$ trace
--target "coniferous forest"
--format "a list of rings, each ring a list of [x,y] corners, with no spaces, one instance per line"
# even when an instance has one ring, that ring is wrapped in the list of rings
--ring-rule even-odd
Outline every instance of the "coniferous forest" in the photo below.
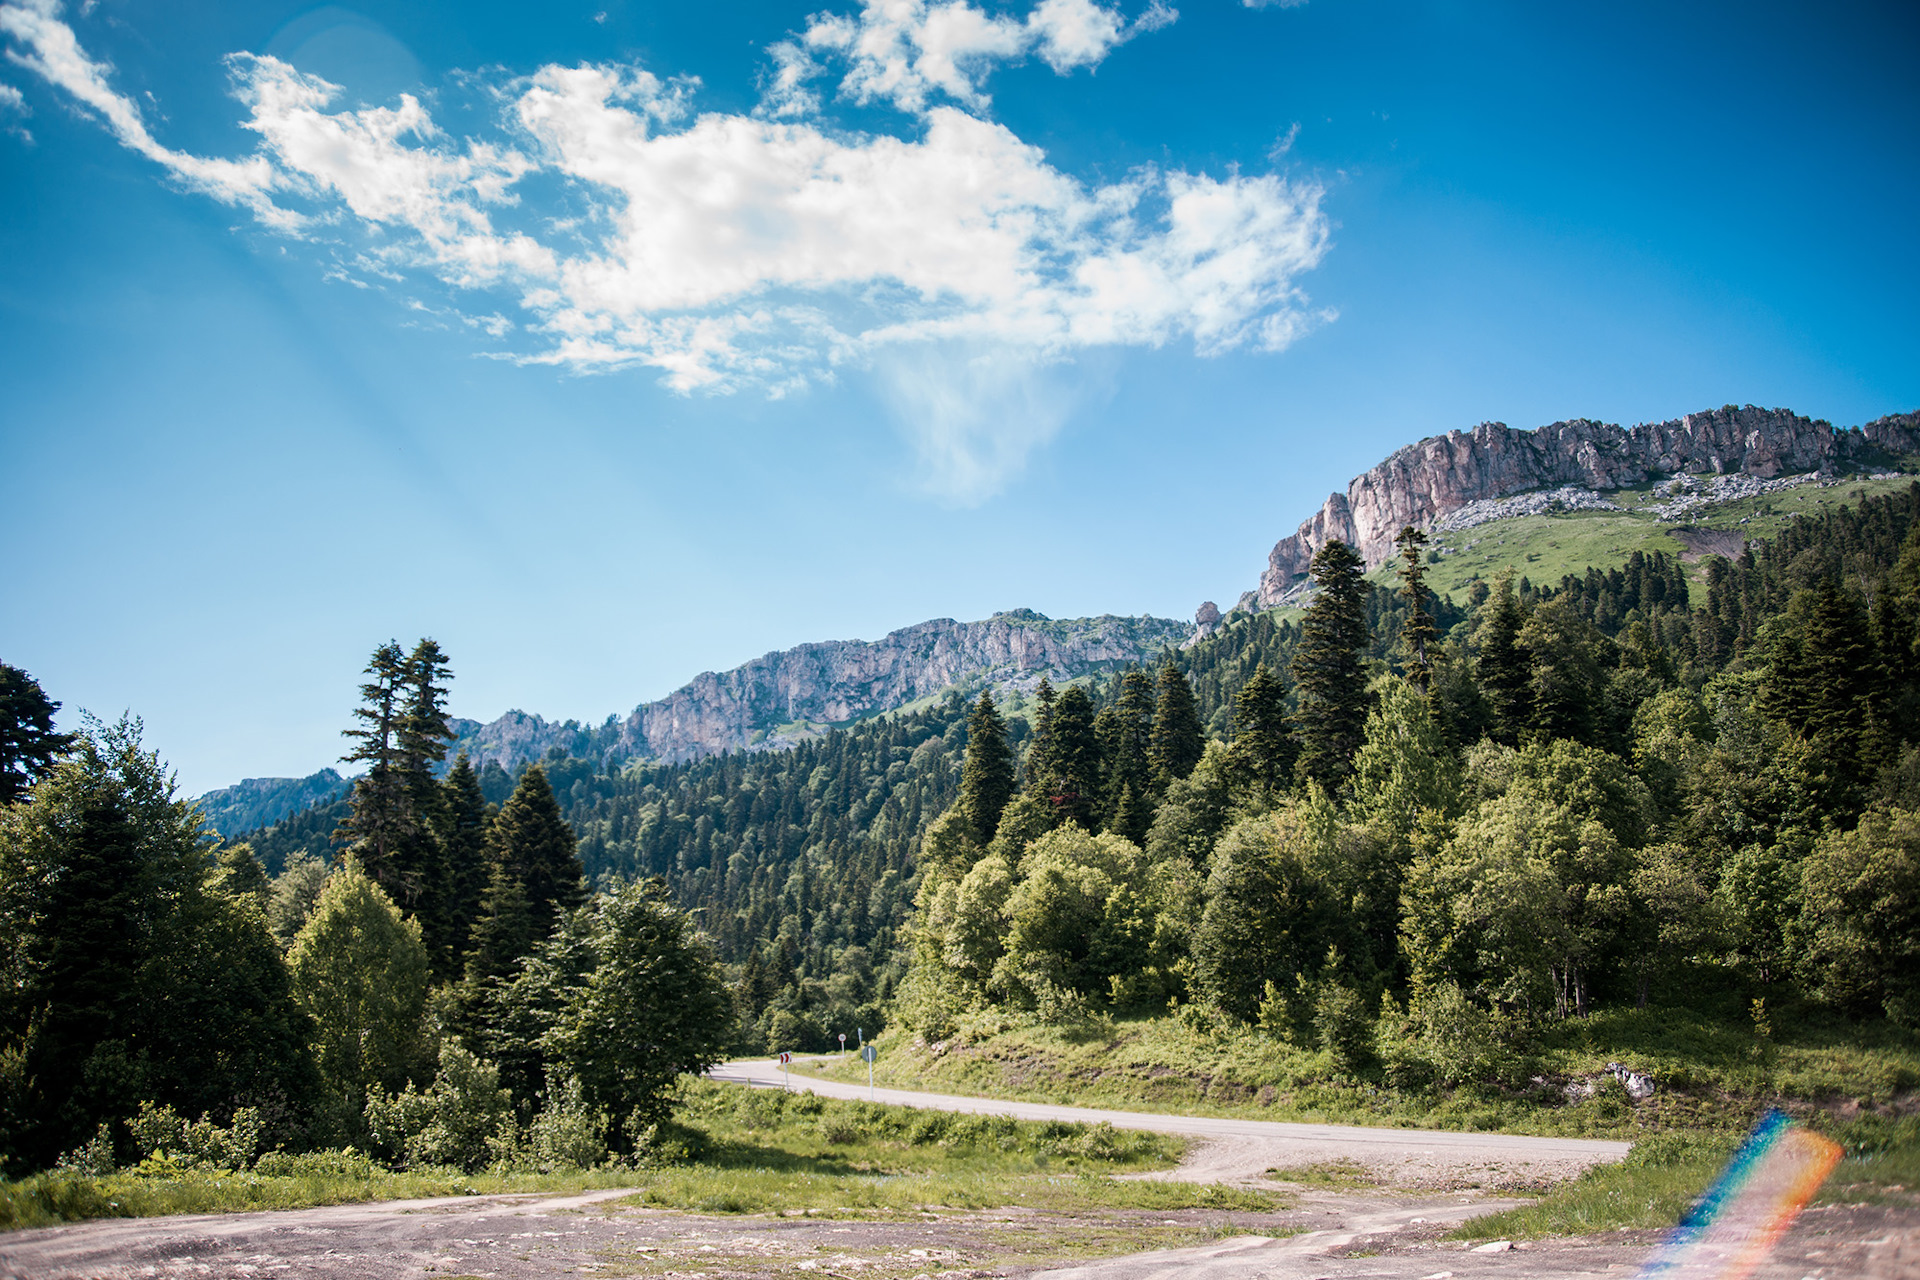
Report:
[[[1485,1078],[1541,1030],[1612,1009],[1732,995],[1764,1030],[1771,1007],[1911,1030],[1920,1024],[1920,488],[1800,521],[1738,556],[1687,567],[1660,553],[1542,584],[1504,572],[1454,601],[1428,591],[1425,537],[1404,531],[1394,582],[1369,581],[1354,550],[1332,541],[1316,554],[1304,610],[1232,616],[1209,638],[1111,678],[991,692],[849,725],[789,750],[617,768],[557,753],[515,774],[448,754],[451,659],[430,639],[373,651],[357,707],[343,708],[352,794],[255,833],[212,833],[130,719],[54,732],[55,701],[26,672],[0,666],[0,1142],[8,1174],[195,1143],[263,1153],[353,1146],[395,1164],[578,1164],[643,1157],[659,1141],[677,1076],[729,1053],[826,1048],[837,1033],[903,1027],[932,1042],[983,1016],[1067,1026],[1103,1017],[1167,1015],[1318,1047],[1334,1070],[1397,1090],[1442,1090]]]

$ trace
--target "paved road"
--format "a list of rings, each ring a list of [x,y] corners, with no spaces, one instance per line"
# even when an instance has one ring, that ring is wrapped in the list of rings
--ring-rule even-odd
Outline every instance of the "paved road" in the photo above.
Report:
[[[1487,1133],[1264,1121],[1086,1108],[889,1089],[794,1074],[783,1077],[777,1061],[743,1060],[724,1064],[707,1073],[713,1080],[772,1088],[789,1087],[836,1099],[871,1099],[883,1103],[973,1114],[1003,1115],[1021,1119],[1106,1123],[1115,1127],[1169,1133],[1210,1140],[1173,1176],[1202,1181],[1230,1181],[1260,1177],[1266,1170],[1341,1161],[1357,1162],[1388,1182],[1417,1185],[1477,1183],[1486,1186],[1532,1184],[1573,1176],[1591,1165],[1624,1159],[1630,1145],[1626,1142]]]

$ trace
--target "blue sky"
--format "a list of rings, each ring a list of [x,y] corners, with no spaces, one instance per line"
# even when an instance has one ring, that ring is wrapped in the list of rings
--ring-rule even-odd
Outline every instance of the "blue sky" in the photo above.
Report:
[[[594,720],[771,649],[1009,608],[1181,615],[1254,586],[1268,547],[1351,475],[1416,437],[1492,419],[1523,427],[1581,415],[1632,424],[1733,401],[1786,406],[1845,425],[1920,407],[1918,23],[1911,5],[1632,5],[1084,0],[988,3],[294,5],[0,0],[0,522],[9,550],[0,657],[33,672],[70,710],[134,711],[192,792],[248,776],[304,774],[336,757],[361,664],[379,641],[435,635],[454,658],[454,712],[485,720],[511,707]]]

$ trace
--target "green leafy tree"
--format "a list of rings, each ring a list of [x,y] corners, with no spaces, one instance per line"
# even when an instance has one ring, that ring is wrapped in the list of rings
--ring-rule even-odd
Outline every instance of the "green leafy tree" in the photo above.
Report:
[[[1408,525],[1396,536],[1396,546],[1400,553],[1400,569],[1401,595],[1407,611],[1399,633],[1408,681],[1423,695],[1427,693],[1431,682],[1433,668],[1429,650],[1438,642],[1438,632],[1426,603],[1424,550],[1429,537],[1422,531]]]
[[[972,829],[974,842],[983,847],[992,839],[998,827],[1001,813],[1014,792],[1014,764],[1005,726],[989,690],[982,692],[968,717],[967,726],[968,739],[962,775],[960,807]]]
[[[1882,1011],[1904,1027],[1920,1026],[1920,813],[1896,809],[1866,813],[1852,832],[1828,832],[1814,848],[1802,867],[1804,908],[1797,927],[1802,970],[1810,985],[1826,1000],[1846,1008]]]
[[[595,962],[585,985],[573,992],[548,1039],[554,1056],[579,1083],[588,1102],[617,1119],[619,1139],[628,1151],[646,1142],[649,1129],[668,1117],[673,1086],[681,1073],[701,1073],[721,1058],[726,1048],[730,999],[709,942],[695,929],[689,916],[671,903],[662,884],[649,880],[600,896],[593,904],[590,946]]]
[[[1155,795],[1161,794],[1171,782],[1186,778],[1199,762],[1205,748],[1206,738],[1191,685],[1177,666],[1168,660],[1159,671],[1149,758],[1155,780]]]
[[[1372,824],[1399,848],[1407,848],[1423,812],[1451,818],[1459,811],[1462,781],[1459,766],[1432,712],[1430,702],[1411,681],[1384,676],[1376,686],[1377,695],[1366,721],[1366,740],[1356,757],[1351,814]]]
[[[391,899],[349,855],[328,880],[312,914],[295,939],[288,957],[294,999],[313,1023],[315,1058],[327,1089],[340,1109],[341,1121],[351,1128],[358,1125],[370,1088],[376,1085],[393,1094],[422,1072],[422,1019],[430,976],[428,959],[417,921],[404,918]]]
[[[52,719],[62,704],[48,698],[38,683],[25,671],[0,662],[0,806],[15,803],[25,795],[27,788],[50,771],[55,760],[71,746],[72,736],[54,731]]]
[[[1332,791],[1350,775],[1353,757],[1364,738],[1367,676],[1360,656],[1368,638],[1365,605],[1364,561],[1346,543],[1334,538],[1316,552],[1309,569],[1317,588],[1302,624],[1301,638],[1292,660],[1292,675],[1298,694],[1296,721],[1302,746],[1301,763],[1308,775]]]

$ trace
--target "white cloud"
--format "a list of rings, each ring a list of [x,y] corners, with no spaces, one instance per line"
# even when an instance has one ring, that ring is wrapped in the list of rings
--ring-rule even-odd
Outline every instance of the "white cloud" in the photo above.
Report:
[[[9,61],[40,76],[70,94],[81,107],[101,117],[111,132],[125,145],[166,168],[183,182],[224,202],[247,207],[272,226],[291,227],[295,220],[266,196],[277,183],[272,166],[259,156],[237,161],[197,157],[165,148],[152,139],[136,104],[108,86],[109,68],[91,60],[81,48],[71,28],[59,20],[61,7],[57,0],[21,0],[0,5],[0,32],[15,42],[6,55]]]
[[[23,115],[30,115],[31,111],[22,92],[16,86],[0,81],[0,108]]]
[[[921,113],[940,95],[977,110],[989,101],[980,86],[995,64],[1037,54],[1059,74],[1098,65],[1113,48],[1139,33],[1159,29],[1178,17],[1162,0],[1153,0],[1140,18],[1130,24],[1119,12],[1086,0],[1040,0],[1025,19],[993,15],[962,0],[929,4],[922,0],[865,0],[859,15],[815,14],[799,37],[771,47],[775,70],[767,92],[767,110],[777,116],[805,114],[817,108],[818,97],[806,84],[827,71],[826,62],[839,61],[847,65],[838,92],[858,104],[885,102],[905,111]]]
[[[693,80],[664,81],[639,67],[550,65],[516,81],[469,82],[503,113],[489,136],[451,137],[412,95],[384,108],[339,109],[339,88],[275,58],[237,53],[227,63],[257,149],[235,161],[185,155],[155,141],[135,104],[110,88],[111,68],[89,58],[51,0],[0,0],[0,30],[14,42],[7,56],[68,93],[130,148],[281,233],[331,243],[332,279],[416,291],[424,278],[485,300],[474,316],[450,303],[432,312],[519,347],[513,357],[583,372],[646,365],[674,389],[785,395],[850,368],[872,368],[903,421],[912,424],[932,490],[959,502],[988,495],[1065,421],[1075,402],[1055,368],[1097,349],[1191,341],[1199,353],[1282,348],[1331,314],[1310,308],[1295,282],[1325,255],[1329,233],[1318,185],[1281,176],[1142,170],[1117,183],[1092,186],[1060,171],[1005,127],[963,109],[980,101],[977,78],[993,60],[1031,51],[1058,69],[1095,65],[1118,41],[1170,11],[1156,4],[1130,26],[1089,0],[1042,0],[1024,20],[990,16],[965,4],[872,0],[858,19],[816,18],[804,42],[777,49],[768,98],[787,114],[692,114]],[[827,128],[805,88],[815,56],[845,56],[858,93],[918,104],[914,136],[850,135]]]

